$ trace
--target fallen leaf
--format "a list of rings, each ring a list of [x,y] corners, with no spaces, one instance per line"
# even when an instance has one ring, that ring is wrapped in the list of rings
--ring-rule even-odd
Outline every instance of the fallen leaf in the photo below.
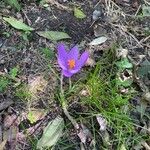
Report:
[[[85,97],[89,96],[89,91],[87,89],[83,89],[82,91],[81,89],[81,93],[80,91],[81,96],[85,96]]]
[[[97,115],[96,118],[98,122],[100,127],[100,131],[105,131],[107,126],[107,122],[101,115]]]
[[[117,52],[117,57],[120,58],[126,58],[128,54],[128,50],[126,49],[120,48],[116,50]]]
[[[3,20],[4,20],[10,24],[12,26],[17,29],[25,31],[33,31],[34,29],[22,22],[18,20],[13,17],[8,17],[10,18],[4,17],[3,16]]]
[[[56,41],[64,39],[70,39],[71,38],[68,34],[64,32],[52,31],[40,31],[35,33],[37,33],[37,34],[43,37],[53,41]]]
[[[86,144],[87,139],[92,139],[92,135],[90,131],[87,127],[82,124],[81,123],[81,128],[79,134],[78,132],[78,136],[83,144]]]
[[[78,8],[75,7],[74,10],[74,15],[75,17],[80,19],[84,19],[86,16],[83,11]]]
[[[85,65],[87,66],[94,67],[96,63],[95,63],[94,59],[90,58],[88,58]]]
[[[7,115],[4,119],[4,127],[6,128],[10,128],[8,127],[12,126],[13,122],[14,124],[17,119],[17,116],[14,114],[10,115]]]
[[[36,98],[39,92],[43,92],[48,83],[43,77],[44,76],[37,76],[29,78],[28,83],[28,85],[30,93],[32,93],[32,95]]]
[[[4,150],[5,148],[5,147],[7,140],[5,140],[1,142],[0,145],[0,150]]]
[[[42,149],[44,147],[51,147],[56,144],[60,137],[62,136],[64,127],[64,122],[63,118],[59,117],[56,118],[48,123],[48,124],[45,128],[43,134],[41,138],[38,142],[37,144],[37,148]]]
[[[103,43],[108,39],[105,37],[99,37],[97,38],[95,38],[91,43],[90,41],[89,45],[98,45]]]
[[[129,69],[133,68],[132,62],[131,64],[128,59],[129,58],[125,58],[121,59],[121,60],[116,62],[116,66],[117,65],[119,69],[123,70],[124,69]]]
[[[4,130],[3,133],[3,139],[4,139],[11,143],[11,142],[15,140],[17,138],[17,134],[19,131],[19,130],[18,126],[12,125],[8,130]],[[12,144],[13,144],[14,143],[12,143]]]
[[[30,122],[32,124],[38,121],[39,120],[44,119],[42,118],[46,115],[46,111],[42,109],[31,109],[27,115],[27,118]]]
[[[147,59],[141,63],[139,69],[138,67],[137,73],[139,77],[147,76],[150,72],[150,61],[148,61]]]
[[[6,4],[7,2],[12,8],[15,7],[19,12],[21,8],[21,7],[18,1],[19,0],[6,0]]]
[[[105,146],[108,147],[110,144],[110,136],[107,130],[106,130],[100,134],[102,134],[102,139]]]

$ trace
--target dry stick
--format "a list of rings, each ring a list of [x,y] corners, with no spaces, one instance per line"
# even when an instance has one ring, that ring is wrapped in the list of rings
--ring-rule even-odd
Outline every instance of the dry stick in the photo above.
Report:
[[[146,148],[146,150],[150,150],[150,146],[144,141],[140,144],[144,145],[142,146]]]
[[[22,11],[24,15],[27,20],[29,26],[31,26],[31,22],[25,12],[22,10]]]
[[[137,48],[135,47],[139,46],[139,44],[141,45],[145,42],[150,38],[150,36],[149,36],[145,38],[141,40],[140,40],[138,44],[134,47],[132,48]]]
[[[141,9],[141,5],[140,5],[137,10],[134,16],[136,17],[140,10]]]
[[[150,37],[150,35],[140,41],[140,43],[146,42]]]
[[[136,41],[139,46],[143,47],[140,42],[139,40],[138,42],[138,40],[132,33],[128,32],[126,28],[123,27],[125,26],[121,26],[117,25],[111,23],[111,25],[115,27],[119,27],[119,29],[120,29],[124,32],[129,35]]]
[[[60,9],[67,10],[72,11],[70,10],[73,10],[68,7],[61,4],[55,0],[47,0],[47,4],[48,3],[52,5],[56,5],[56,7]]]
[[[124,31],[129,35],[137,42],[139,46],[143,47],[138,40],[134,35],[127,31]],[[123,30],[123,29],[122,28],[122,30]]]
[[[150,3],[146,0],[144,0],[145,4],[146,4],[150,5]]]

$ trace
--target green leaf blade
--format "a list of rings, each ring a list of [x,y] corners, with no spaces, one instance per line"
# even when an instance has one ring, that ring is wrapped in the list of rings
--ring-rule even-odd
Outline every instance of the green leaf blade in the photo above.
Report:
[[[8,17],[3,17],[3,20],[10,24],[11,26],[17,29],[25,31],[32,31],[35,29],[33,28],[32,28],[24,23],[12,17],[6,18]]]
[[[18,12],[19,11],[21,10],[21,7],[18,1],[19,0],[6,0],[6,3],[10,5],[12,7],[16,8]]]
[[[18,67],[15,67],[11,69],[9,73],[12,78],[14,78],[18,75],[19,69]]]
[[[74,10],[74,16],[79,19],[83,19],[87,17],[86,16],[83,11],[78,8],[75,7]]]
[[[95,45],[99,45],[103,43],[107,40],[107,37],[101,36],[103,37],[100,37],[96,38],[89,43],[89,45],[94,46]]]
[[[146,58],[146,60],[140,64],[140,66],[137,71],[138,76],[141,77],[148,76],[148,75],[150,72],[150,60],[149,62]]]
[[[64,39],[70,39],[71,38],[68,34],[64,32],[54,31],[41,31],[37,32],[38,35],[50,40],[54,41],[58,41]]]
[[[56,144],[60,137],[61,137],[63,129],[64,129],[64,122],[63,118],[59,117],[56,118],[50,122],[49,123],[45,128],[42,136],[40,140],[39,140],[37,144],[37,148],[42,149],[44,147],[51,147]]]
[[[133,68],[132,62],[131,64],[128,59],[129,58],[125,58],[120,61],[117,61],[116,64],[119,69],[129,69]]]

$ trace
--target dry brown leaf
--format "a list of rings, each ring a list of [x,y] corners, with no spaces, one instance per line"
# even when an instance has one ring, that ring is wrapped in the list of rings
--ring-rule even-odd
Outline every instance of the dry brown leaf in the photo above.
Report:
[[[150,146],[144,141],[141,143],[146,150],[150,150]]]
[[[87,127],[82,124],[81,123],[81,128],[79,134],[78,132],[78,137],[79,137],[82,143],[86,144],[87,139],[92,139],[92,135],[90,131]]]
[[[96,63],[95,63],[94,59],[90,58],[87,59],[89,60],[87,60],[85,65],[88,66],[92,67],[95,66]]]
[[[0,145],[0,150],[4,150],[7,140],[5,140],[1,142]]]
[[[89,96],[90,94],[89,90],[87,89],[82,89],[80,93],[81,96]]]
[[[14,113],[13,115],[7,115],[4,119],[4,128],[9,128],[12,124],[17,123],[16,120],[17,122],[17,117]]]
[[[6,73],[5,72],[1,72],[0,70],[0,75],[4,76]]]
[[[46,111],[43,109],[36,109],[34,108],[30,110],[27,116],[28,120],[29,118],[30,123],[34,123],[38,121],[39,120],[43,119],[46,114]]]
[[[126,58],[128,54],[128,50],[126,49],[120,48],[116,50],[117,52],[117,54],[116,54],[118,58]]]
[[[19,128],[17,126],[13,125],[7,130],[4,130],[3,135],[3,139],[8,140],[8,142],[11,142],[17,138],[17,134],[19,130]]]
[[[39,92],[43,92],[46,86],[47,86],[47,81],[42,77],[44,76],[36,76],[32,78],[29,78],[28,82],[29,90],[33,95],[35,98],[36,98]]]
[[[98,122],[100,127],[100,131],[105,131],[107,126],[107,122],[101,115],[97,115],[96,118]]]

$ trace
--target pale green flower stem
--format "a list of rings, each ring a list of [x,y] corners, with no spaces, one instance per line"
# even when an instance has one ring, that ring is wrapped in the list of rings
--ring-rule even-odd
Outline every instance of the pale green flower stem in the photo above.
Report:
[[[67,109],[67,104],[65,98],[63,87],[63,74],[61,74],[60,85],[60,96],[63,112],[64,110],[64,113],[69,120],[77,131],[79,128],[79,126],[75,119],[73,119],[73,118],[69,113]],[[70,78],[68,79],[70,80],[69,82],[69,86],[70,86],[70,82],[71,81]]]
[[[70,78],[69,76],[69,90],[71,90],[72,86],[71,76]]]

